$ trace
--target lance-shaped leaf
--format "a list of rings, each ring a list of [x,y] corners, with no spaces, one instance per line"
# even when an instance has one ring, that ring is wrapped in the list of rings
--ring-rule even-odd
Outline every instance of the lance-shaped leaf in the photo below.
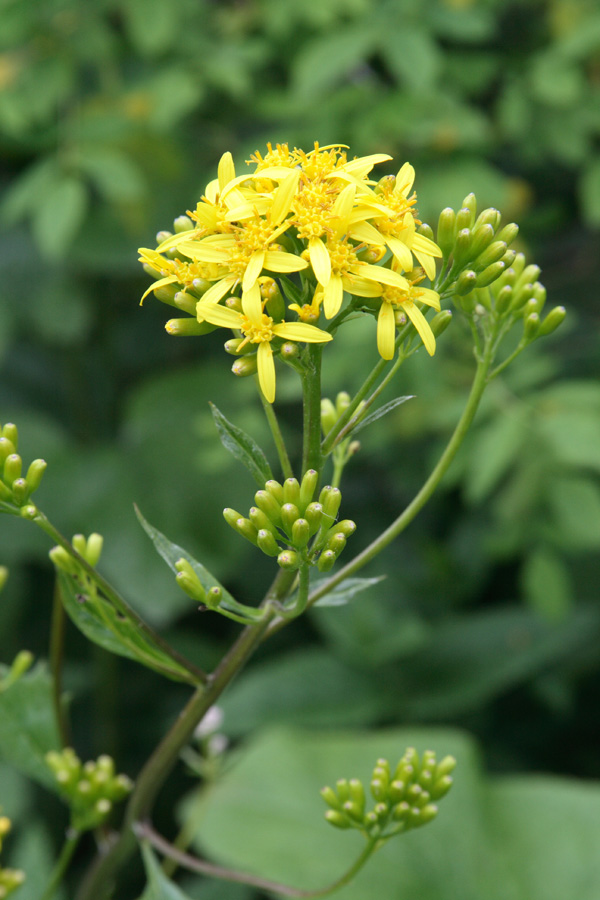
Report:
[[[55,778],[44,760],[47,751],[60,749],[60,740],[54,714],[52,694],[52,680],[43,665],[39,664],[31,671],[23,675],[0,693],[0,754],[9,764],[46,787],[54,790],[56,786]],[[2,665],[0,674],[5,674],[9,671]]]
[[[196,679],[191,671],[179,663],[152,640],[152,637],[141,629],[139,623],[120,612],[105,598],[96,591],[88,593],[76,579],[60,570],[58,576],[63,604],[67,613],[77,628],[92,642],[113,653],[132,659],[173,680],[196,685],[201,679],[199,675]]]
[[[143,842],[141,846],[142,855],[147,878],[147,885],[144,892],[138,900],[190,900],[187,894],[184,894],[164,873],[155,856],[147,843]]]
[[[384,580],[386,576],[382,575],[380,576],[365,578],[349,578],[320,598],[313,605],[316,607],[339,606],[346,605],[356,594],[361,592]],[[326,578],[314,583],[312,587],[312,593],[318,590],[320,586],[326,582]]]
[[[246,467],[260,487],[264,487],[265,482],[273,478],[270,466],[264,453],[255,440],[241,429],[230,422],[226,418],[214,404],[209,403],[219,436],[224,447]]]
[[[205,567],[184,549],[170,541],[167,537],[149,523],[144,517],[137,506],[134,506],[136,514],[140,523],[152,541],[157,551],[176,575],[178,571],[175,564],[179,560],[183,558],[190,564],[206,592],[215,587],[219,588],[221,592],[220,607],[224,608],[231,612],[244,615],[248,615],[248,608],[241,605],[235,599]],[[258,610],[255,616],[260,617]]]
[[[381,418],[408,400],[414,399],[414,395],[403,396],[398,397],[388,402],[360,421],[353,430],[353,434],[354,434]]]

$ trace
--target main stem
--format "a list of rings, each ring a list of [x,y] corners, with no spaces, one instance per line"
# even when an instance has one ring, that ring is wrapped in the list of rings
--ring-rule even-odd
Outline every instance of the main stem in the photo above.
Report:
[[[306,366],[302,374],[303,400],[303,438],[302,475],[309,469],[314,469],[320,473],[323,465],[323,456],[321,452],[321,369],[322,345],[317,343],[307,345],[306,358]]]
[[[189,741],[197,724],[244,665],[262,639],[269,624],[275,615],[277,609],[269,604],[269,609],[261,623],[246,627],[210,677],[206,685],[197,689],[173,726],[160,743],[140,773],[127,808],[121,833],[106,855],[97,862],[85,880],[76,900],[105,900],[109,895],[112,880],[116,872],[135,849],[136,843],[132,827],[135,822],[148,816],[157,794],[177,761],[181,749]],[[279,587],[273,586],[271,593],[279,594]]]

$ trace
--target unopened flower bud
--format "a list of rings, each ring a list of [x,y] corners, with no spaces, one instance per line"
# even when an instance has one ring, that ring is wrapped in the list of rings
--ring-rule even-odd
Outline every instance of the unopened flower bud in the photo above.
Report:
[[[456,295],[461,296],[467,295],[469,293],[477,286],[477,274],[472,270],[464,270],[460,275],[456,282],[454,290]]]
[[[259,529],[257,536],[257,546],[267,555],[273,557],[278,556],[281,551],[281,549],[276,540],[273,532],[267,529]]]
[[[255,493],[255,502],[257,507],[262,510],[270,521],[277,526],[281,523],[281,505],[270,490],[260,490]],[[283,488],[280,496],[283,498]]]
[[[477,286],[481,288],[489,286],[501,276],[506,267],[505,263],[500,260],[488,266],[477,275]]]
[[[177,234],[188,231],[192,230],[194,228],[194,224],[192,220],[186,215],[181,215],[175,219],[173,224],[174,226],[174,233]]]
[[[326,820],[332,825],[340,829],[347,829],[351,827],[351,824],[347,816],[338,811],[330,809],[325,814]]]
[[[499,261],[506,252],[507,246],[505,242],[496,240],[487,247],[477,258],[473,264],[474,269],[478,272],[482,271],[493,264]]]
[[[451,310],[441,310],[440,312],[436,313],[430,323],[431,330],[436,338],[440,336],[448,327],[452,320],[452,314]]]
[[[204,335],[212,331],[216,328],[210,323],[203,321],[200,322],[191,317],[171,319],[166,322],[165,329],[169,335],[173,336],[182,337],[197,336]]]
[[[21,507],[26,501],[30,492],[28,488],[27,481],[23,478],[17,478],[12,484],[11,488],[15,502]]]
[[[540,319],[538,314],[534,312],[530,314],[525,318],[524,323],[523,339],[528,342],[533,341],[538,334],[540,325]]]
[[[301,562],[301,558],[297,552],[293,550],[285,550],[278,554],[277,561],[279,566],[285,570],[297,570],[299,567]]]
[[[311,502],[306,508],[304,512],[304,517],[309,523],[311,536],[317,532],[321,526],[323,513],[323,508],[321,504],[317,502]]]
[[[417,229],[418,233],[428,238],[429,240],[434,241],[434,237],[433,230],[429,224],[425,223],[421,223]]]
[[[333,566],[337,560],[337,556],[335,552],[329,549],[327,549],[320,554],[317,565],[318,569],[322,572],[326,572],[330,570]]]
[[[310,536],[310,527],[308,521],[303,518],[299,518],[292,524],[292,531],[291,535],[292,539],[292,544],[298,549],[303,549],[308,543]]]
[[[222,599],[222,589],[218,586],[215,585],[206,592],[204,603],[210,609],[214,610],[218,608]]]
[[[241,298],[237,296],[229,296],[225,301],[224,305],[228,308],[238,312],[242,312]]]
[[[290,477],[283,482],[283,493],[284,503],[289,503],[297,505],[298,507],[300,494],[300,486],[296,478]]]
[[[501,212],[494,208],[487,208],[481,212],[474,224],[474,229],[480,226],[490,224],[493,228],[495,232],[498,227],[501,219]]]
[[[324,435],[327,435],[336,424],[338,416],[333,402],[327,398],[321,400],[321,426]]]
[[[22,469],[22,459],[18,454],[12,453],[4,460],[4,472],[3,477],[6,484],[10,486],[14,483],[14,481],[20,478]]]
[[[477,258],[492,242],[494,238],[494,228],[489,224],[482,224],[473,229],[471,251],[473,258]]]
[[[258,507],[251,507],[249,511],[249,517],[251,522],[255,525],[258,530],[266,530],[270,532],[275,536],[277,536],[277,529],[269,517],[265,514],[263,510]]]
[[[318,481],[318,475],[317,471],[313,469],[310,469],[305,472],[301,482],[297,504],[302,514],[312,500]]]
[[[496,297],[494,307],[497,315],[501,316],[505,315],[508,311],[512,302],[513,292],[511,285],[506,285],[501,288]]]
[[[322,506],[323,514],[334,519],[337,515],[341,502],[341,492],[337,487],[325,486],[321,492],[319,500]]]
[[[0,467],[8,457],[15,454],[16,451],[14,443],[11,440],[4,436],[0,437]]]
[[[552,333],[561,325],[565,318],[566,314],[566,309],[562,306],[557,306],[550,311],[541,323],[538,333],[538,337],[546,336]]]
[[[336,531],[327,539],[327,549],[332,550],[335,554],[337,558],[345,547],[346,543],[346,538],[344,534]]]
[[[35,459],[30,465],[27,472],[26,479],[30,493],[33,493],[40,485],[44,473],[47,467],[46,461],[42,459]]]
[[[242,356],[235,360],[231,368],[234,375],[241,377],[249,376],[255,374],[257,370],[257,358],[255,354],[248,356]]]
[[[453,253],[455,265],[461,266],[471,259],[471,232],[469,228],[463,228],[457,232]]]
[[[454,246],[456,231],[456,215],[453,209],[449,207],[442,210],[439,217],[438,224],[436,242],[442,251],[445,258],[448,258]]]
[[[285,341],[281,346],[279,352],[282,359],[287,360],[291,360],[295,359],[299,356],[300,350],[299,346],[297,343],[290,341]]]
[[[279,506],[284,502],[283,495],[283,486],[273,478],[265,483],[265,490],[272,495],[277,502]]]
[[[463,230],[467,229],[470,231],[475,218],[471,209],[467,206],[463,206],[458,211],[456,215],[456,225],[457,233]]]
[[[284,503],[281,508],[281,519],[282,525],[287,534],[291,536],[294,523],[299,517],[299,511],[296,505],[292,503]]]
[[[8,568],[4,566],[0,566],[0,593],[5,585],[8,578],[9,572]]]

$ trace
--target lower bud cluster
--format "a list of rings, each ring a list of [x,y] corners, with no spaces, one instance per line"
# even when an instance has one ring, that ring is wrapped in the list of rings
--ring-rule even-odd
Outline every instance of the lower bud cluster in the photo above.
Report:
[[[304,561],[317,566],[320,571],[327,571],[332,567],[345,546],[347,538],[357,529],[355,523],[350,520],[335,521],[341,502],[341,493],[337,487],[326,486],[320,492],[318,501],[313,501],[318,481],[318,473],[310,468],[299,483],[296,478],[289,478],[282,484],[274,480],[267,481],[264,488],[255,494],[255,505],[250,509],[247,518],[227,507],[223,513],[225,519],[232,528],[268,555],[276,558],[280,568],[296,571]]]
[[[451,788],[453,781],[451,774],[456,765],[456,760],[449,755],[437,763],[434,751],[425,751],[421,758],[415,748],[408,748],[393,771],[386,759],[379,759],[373,771],[370,786],[371,796],[375,802],[373,807],[367,811],[365,789],[358,779],[337,781],[335,790],[329,787],[322,788],[321,795],[330,808],[324,815],[329,823],[341,829],[357,829],[365,833],[369,838],[382,839],[425,825],[437,816],[438,808],[434,802],[442,798]]]
[[[60,752],[52,751],[46,755],[46,762],[53,773],[57,783],[59,791],[71,809],[71,827],[78,832],[86,831],[96,828],[104,822],[112,810],[115,803],[125,798],[133,788],[133,784],[127,776],[122,774],[116,775],[112,758],[104,754],[95,761],[90,761],[83,764],[72,748],[66,748]]]
[[[29,503],[29,498],[40,485],[47,463],[41,459],[34,460],[24,475],[22,459],[17,453],[18,439],[18,433],[17,426],[12,423],[6,423],[0,430],[0,510],[32,519],[37,513],[36,507]]]
[[[0,898],[6,898],[18,887],[25,881],[25,875],[23,871],[0,867]],[[2,848],[3,838],[8,834],[11,828],[11,821],[5,816],[0,816],[0,851]]]

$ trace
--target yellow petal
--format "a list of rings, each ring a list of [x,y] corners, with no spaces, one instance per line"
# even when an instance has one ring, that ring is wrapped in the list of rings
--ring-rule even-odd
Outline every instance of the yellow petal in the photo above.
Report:
[[[197,318],[199,322],[206,321],[218,326],[239,329],[242,321],[242,317],[240,313],[227,307],[202,300],[197,303],[196,308]]]
[[[343,290],[342,277],[338,274],[332,273],[331,277],[328,284],[324,289],[324,295],[323,306],[326,318],[330,319],[337,314],[342,304],[343,298]]]
[[[295,170],[295,166],[290,165],[289,167],[283,166],[273,166],[260,170],[252,175],[253,178],[263,179],[280,180],[287,178],[291,171]]]
[[[247,292],[255,284],[263,268],[266,253],[263,249],[262,250],[254,251],[246,268],[242,282],[242,291]]]
[[[402,196],[407,197],[413,185],[415,177],[415,172],[414,168],[410,163],[405,162],[396,175],[396,182],[395,191],[400,192]]]
[[[237,281],[236,276],[227,276],[214,284],[204,293],[201,302],[204,303],[217,304],[222,297],[223,297],[233,288]]]
[[[271,211],[271,222],[275,225],[280,224],[286,217],[290,210],[292,202],[296,193],[300,172],[298,169],[294,169],[287,175],[273,195],[273,201]]]
[[[397,238],[392,237],[388,237],[385,242],[392,252],[395,258],[400,264],[405,271],[412,271],[413,265],[412,255],[408,247],[402,241]]]
[[[264,268],[269,271],[282,272],[290,272],[299,271],[307,267],[308,263],[301,258],[293,254],[282,251],[267,251],[265,258]]]
[[[407,290],[409,287],[407,280],[397,273],[382,266],[363,264],[355,267],[354,271],[359,275],[369,280]]]
[[[145,299],[151,292],[169,284],[177,282],[177,276],[171,275],[154,282],[144,293],[140,301],[140,305],[142,305]]]
[[[427,288],[418,287],[414,292],[415,297],[418,301],[426,304],[438,311],[440,310],[440,298],[437,292]]]
[[[275,399],[275,390],[276,386],[274,361],[271,347],[269,342],[261,342],[258,347],[257,356],[258,376],[261,389],[264,396],[269,403],[273,403]]]
[[[419,308],[414,303],[408,303],[401,306],[411,320],[423,342],[428,355],[433,356],[435,352],[436,344],[435,337],[427,320]]]
[[[374,165],[392,159],[392,157],[386,154],[373,154],[368,156],[357,158],[343,165],[345,171],[354,175],[360,179],[370,172]]]
[[[220,247],[208,244],[204,242],[189,242],[180,244],[178,248],[179,252],[192,259],[221,264],[225,264],[227,260],[227,250]]]
[[[260,322],[263,309],[259,284],[255,281],[251,288],[244,292],[242,296],[242,304],[243,312],[247,317],[255,322]]]
[[[436,276],[436,267],[434,259],[430,256],[419,251],[413,250],[414,253],[424,270],[429,280],[433,282]]]
[[[436,243],[425,236],[417,233],[416,232],[412,239],[411,244],[413,251],[420,251],[433,257],[440,258],[442,257],[442,251]]]
[[[351,238],[359,241],[380,246],[384,244],[385,240],[379,232],[372,225],[365,221],[350,225],[349,233]]]
[[[371,298],[381,296],[382,292],[381,286],[372,281],[365,279],[353,274],[346,274],[342,279],[344,289],[349,293],[358,296]]]
[[[232,156],[232,154],[228,151],[223,154],[218,164],[218,183],[220,192],[223,192],[228,183],[235,178],[235,168]]]
[[[246,202],[234,207],[230,208],[225,215],[225,220],[229,222],[242,221],[252,218],[258,215],[266,215],[271,206],[271,201],[267,198],[257,197],[251,201]]]
[[[396,328],[395,323],[394,310],[391,304],[383,301],[378,315],[377,328],[377,342],[378,350],[382,358],[388,360],[394,359],[395,351],[395,340]]]
[[[331,275],[331,263],[329,254],[322,240],[319,238],[309,238],[309,252],[310,260],[313,270],[318,281],[321,285],[326,286]]]
[[[353,207],[356,194],[356,186],[353,184],[347,184],[342,190],[336,199],[332,209],[333,226],[334,232],[334,236],[339,238],[348,231],[350,217]]]
[[[273,326],[272,330],[275,335],[289,340],[312,343],[332,341],[332,335],[323,331],[315,326],[299,322],[289,323],[285,322]]]

